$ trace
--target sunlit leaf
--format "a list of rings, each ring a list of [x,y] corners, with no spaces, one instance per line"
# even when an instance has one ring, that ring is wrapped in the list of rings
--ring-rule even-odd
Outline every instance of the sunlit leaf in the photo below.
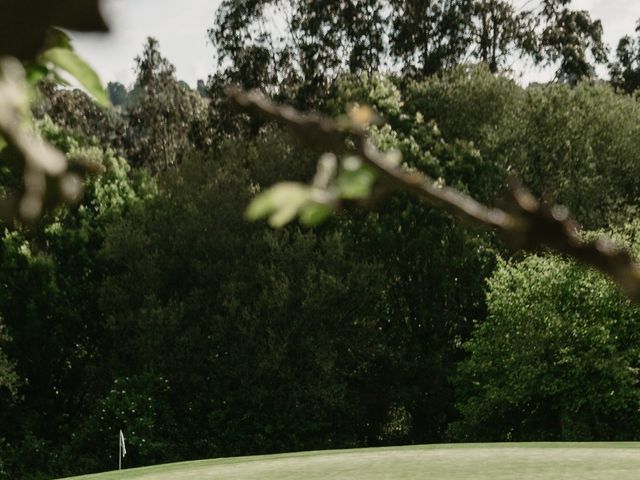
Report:
[[[341,197],[347,199],[360,199],[368,196],[375,181],[376,175],[372,171],[364,167],[354,171],[344,170],[338,177],[337,182],[340,192]]]
[[[96,100],[101,106],[109,106],[110,102],[107,94],[96,72],[80,57],[70,49],[57,47],[47,50],[39,56],[39,61],[50,63],[64,70],[73,76]]]
[[[294,219],[300,210],[311,198],[311,187],[299,183],[289,182],[283,182],[277,184],[265,191],[255,197],[249,205],[245,213],[246,218],[250,220],[256,220],[268,216],[269,224],[275,227],[279,227],[288,223]]]
[[[268,218],[268,224],[275,228],[280,228],[294,220],[298,212],[299,205],[287,204],[278,209]]]
[[[307,226],[315,226],[321,223],[327,219],[330,215],[332,213],[332,209],[326,205],[315,202],[310,202],[301,209],[300,216],[300,223]]]
[[[272,212],[273,208],[269,189],[255,196],[251,201],[245,211],[245,217],[249,220],[254,221],[265,217]]]

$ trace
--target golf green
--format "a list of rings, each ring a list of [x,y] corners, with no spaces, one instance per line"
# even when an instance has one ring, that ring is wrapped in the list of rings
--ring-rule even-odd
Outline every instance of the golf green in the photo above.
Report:
[[[214,459],[161,465],[75,477],[74,479],[100,480],[121,479],[153,479],[254,480],[330,479],[353,480],[409,479],[448,480],[454,479],[485,480],[503,480],[512,479],[541,480],[558,479],[593,480],[614,479],[619,480],[640,479],[640,443],[503,443],[499,444],[452,444],[320,451]]]

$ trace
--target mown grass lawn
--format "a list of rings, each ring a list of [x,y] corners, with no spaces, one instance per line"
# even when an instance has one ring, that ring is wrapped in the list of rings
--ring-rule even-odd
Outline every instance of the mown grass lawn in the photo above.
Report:
[[[305,452],[285,454],[241,457],[185,462],[81,476],[73,479],[101,480],[122,479],[150,479],[283,480],[301,479],[308,480],[332,479],[349,480],[409,479],[440,480],[464,479],[481,480],[523,479],[530,480],[551,480],[556,479],[595,480],[610,479],[623,480],[640,479],[640,443],[524,443],[520,444],[470,444],[414,446]]]

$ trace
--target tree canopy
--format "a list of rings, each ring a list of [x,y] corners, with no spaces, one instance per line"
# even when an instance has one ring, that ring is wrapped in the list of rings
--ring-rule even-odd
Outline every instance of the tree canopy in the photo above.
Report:
[[[4,217],[0,244],[0,479],[40,479],[112,469],[117,461],[114,443],[121,428],[127,436],[126,467],[198,458],[318,449],[455,441],[554,440],[635,440],[639,438],[636,309],[608,279],[545,250],[522,251],[540,244],[579,256],[583,250],[629,274],[630,257],[602,241],[604,232],[637,252],[638,166],[640,111],[635,97],[636,39],[622,38],[610,82],[594,81],[594,67],[606,61],[600,23],[565,0],[548,0],[520,10],[503,0],[322,0],[224,0],[210,31],[220,62],[208,80],[191,87],[182,81],[154,38],[147,39],[134,63],[136,78],[132,85],[110,83],[105,91],[59,29],[43,37],[44,23],[22,33],[24,50],[0,43],[15,58],[0,68],[0,146],[0,194],[15,201]],[[510,239],[459,224],[449,199],[475,199],[467,217],[499,222],[522,214],[525,228]],[[510,62],[519,57],[558,69],[551,83],[524,87],[511,79]],[[76,2],[90,14],[80,24],[70,3],[37,21],[71,28],[100,28],[95,1]],[[223,89],[230,83],[263,90],[280,102],[320,114],[304,114],[254,95],[235,95],[267,118],[241,113]],[[29,168],[37,140],[63,169]],[[85,191],[71,203],[58,195],[70,174]],[[75,74],[83,91],[58,84],[61,70]],[[29,219],[19,213],[25,197],[42,201]],[[6,86],[20,86],[20,109],[5,109],[2,102],[16,99]],[[531,189],[507,188],[513,171]],[[21,20],[26,11],[16,2],[7,11]],[[418,198],[425,190],[443,203],[424,203]],[[560,204],[565,205],[583,227],[571,223]],[[275,119],[295,128],[294,138]]]

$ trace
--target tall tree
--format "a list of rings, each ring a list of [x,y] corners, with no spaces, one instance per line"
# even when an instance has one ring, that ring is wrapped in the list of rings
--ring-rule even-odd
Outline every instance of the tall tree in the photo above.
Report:
[[[640,392],[637,387],[638,357],[638,331],[636,327],[640,312],[637,306],[629,303],[611,283],[591,271],[556,257],[541,257],[533,255],[516,262],[502,262],[489,280],[487,296],[489,315],[486,321],[476,329],[472,338],[465,346],[470,356],[459,365],[459,408],[463,418],[452,425],[451,432],[457,441],[549,441],[630,440],[638,438],[640,427],[637,411],[640,406]],[[638,231],[636,225],[627,227],[625,234],[636,240]]]
[[[518,56],[533,59],[535,63],[558,65],[557,80],[573,82],[595,74],[595,65],[606,61],[606,49],[603,43],[601,23],[584,10],[571,10],[571,0],[543,0],[536,9],[516,8],[507,0],[327,0],[315,2],[299,0],[224,0],[218,12],[215,25],[208,33],[219,49],[219,63],[224,67],[222,78],[248,88],[261,88],[273,96],[304,106],[305,100],[321,98],[340,72],[370,73],[383,69],[401,70],[413,77],[424,77],[449,67],[470,61],[485,62],[494,74],[506,67],[509,59]]]
[[[260,0],[246,1],[224,0],[218,10],[215,27],[209,30],[210,37],[219,50],[219,61],[221,65],[230,64],[224,71],[227,79],[248,88],[260,87],[272,94],[282,93],[284,85],[295,91],[299,87],[302,91],[292,95],[292,99],[303,103],[323,94],[337,75],[346,70],[353,72],[373,72],[379,67],[384,50],[384,0],[325,0],[314,2],[299,0]]]
[[[412,71],[425,75],[430,75],[445,67],[457,64],[463,60],[471,42],[469,34],[470,23],[469,19],[473,9],[473,2],[469,0],[447,0],[443,1],[433,0],[390,0],[392,28],[390,35],[391,53],[399,58],[405,70]]]
[[[635,39],[628,35],[620,39],[616,51],[616,61],[609,65],[609,70],[611,77],[611,82],[614,87],[628,93],[632,93],[640,87],[640,21],[639,19],[635,30],[637,35]]]
[[[602,36],[603,32],[601,20],[592,20],[590,13],[585,10],[573,10],[569,8],[572,0],[543,0],[541,14],[543,20],[540,36],[540,48],[537,59],[538,63],[557,64],[556,79],[573,84],[584,78],[593,78],[595,74],[595,66],[607,62],[607,51]]]
[[[504,67],[509,58],[514,54],[522,57],[535,55],[536,41],[534,27],[535,22],[532,12],[528,10],[516,10],[511,1],[497,0],[476,0],[473,5],[473,17],[471,29],[472,37],[472,53],[473,57],[485,63],[494,74]]]
[[[181,156],[190,146],[196,137],[201,138],[200,134],[206,114],[206,101],[199,95],[175,77],[175,67],[160,54],[158,41],[150,37],[146,43],[142,54],[136,58],[137,77],[134,87],[128,96],[127,114],[128,122],[127,148],[130,161],[135,165],[144,165],[155,171],[163,170],[180,162]]]

